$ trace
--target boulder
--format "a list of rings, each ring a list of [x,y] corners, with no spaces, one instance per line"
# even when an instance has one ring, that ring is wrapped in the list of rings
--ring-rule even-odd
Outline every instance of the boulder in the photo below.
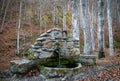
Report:
[[[96,64],[96,60],[97,56],[96,55],[92,55],[80,54],[80,55],[75,57],[75,59],[81,63],[81,64],[86,65],[95,65]]]
[[[32,60],[22,59],[23,60],[18,60],[10,61],[10,71],[13,73],[18,74],[22,74],[26,73],[33,67],[34,63]]]

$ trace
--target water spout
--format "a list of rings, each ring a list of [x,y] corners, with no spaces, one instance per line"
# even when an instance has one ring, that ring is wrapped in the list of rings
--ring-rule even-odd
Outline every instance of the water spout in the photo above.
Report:
[[[56,60],[57,58],[58,64],[57,68],[58,66],[59,68],[62,67],[61,64],[60,57],[61,59],[60,55],[61,57],[61,52],[60,43],[58,42],[56,42],[55,46],[54,55]]]

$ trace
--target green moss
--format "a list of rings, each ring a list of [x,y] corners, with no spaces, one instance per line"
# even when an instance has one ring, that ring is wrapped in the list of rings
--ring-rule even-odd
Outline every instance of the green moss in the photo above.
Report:
[[[39,70],[40,72],[44,71],[45,67],[42,65],[39,66]]]
[[[61,58],[60,63],[63,69],[64,68],[72,68],[78,66],[77,62],[73,61],[75,60],[69,59],[62,59]],[[53,68],[58,66],[59,64],[59,62],[57,61],[53,61],[55,60],[51,61],[53,60],[49,61],[43,61],[42,60],[41,65],[43,65],[47,67],[53,67]]]
[[[33,53],[29,51],[29,48],[27,47],[23,49],[23,51],[22,49],[18,55],[20,55],[18,56],[22,58],[24,56],[28,59],[32,60],[36,58],[35,57]]]
[[[52,59],[53,57],[57,62],[59,60],[59,56],[61,48],[61,43],[58,41],[56,41],[55,46],[56,47],[53,53]]]
[[[67,72],[67,71],[63,69],[64,70],[60,69],[56,71],[58,74],[66,74]]]
[[[16,72],[18,67],[16,66],[18,65],[14,65],[12,68],[13,71]]]
[[[61,44],[58,40],[56,43],[57,44],[55,44],[57,49],[60,49],[61,48]]]
[[[77,69],[73,69],[74,74],[75,73],[78,73],[79,72],[79,68]]]

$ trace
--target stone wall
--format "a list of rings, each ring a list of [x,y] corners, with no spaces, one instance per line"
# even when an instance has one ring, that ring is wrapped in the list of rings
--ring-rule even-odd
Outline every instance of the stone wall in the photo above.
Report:
[[[68,38],[66,34],[65,36],[65,33],[63,37],[63,32],[62,33],[61,29],[57,28],[52,28],[54,29],[49,30],[46,32],[40,35],[36,41],[35,44],[33,44],[30,48],[30,52],[32,52],[36,58],[47,58],[52,56],[53,54],[53,53],[57,47],[59,43],[59,49],[60,49],[59,51],[62,56],[66,57],[71,56],[78,55],[80,54],[79,45],[79,41],[73,41],[73,40],[72,38]]]

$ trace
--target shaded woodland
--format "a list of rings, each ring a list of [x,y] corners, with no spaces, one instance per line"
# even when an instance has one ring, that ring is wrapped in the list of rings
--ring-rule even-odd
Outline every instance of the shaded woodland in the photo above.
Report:
[[[42,34],[53,28],[59,28],[65,33],[70,33],[66,36],[73,38],[74,41],[79,41],[79,46],[81,55],[82,54],[90,55],[94,54],[98,56],[96,60],[97,64],[99,65],[114,64],[118,63],[118,66],[114,67],[118,69],[114,69],[107,71],[103,71],[98,74],[98,77],[103,78],[104,75],[109,76],[107,73],[112,73],[118,75],[116,76],[120,76],[120,73],[116,74],[116,70],[120,71],[120,64],[119,66],[120,58],[120,0],[0,0],[0,74],[1,74],[9,69],[10,64],[8,63],[12,60],[18,60],[24,58],[24,55],[29,55],[29,59],[35,58],[30,54],[29,50],[30,46],[35,43],[37,38]],[[84,71],[85,70],[90,68],[86,66],[83,66]],[[90,78],[84,78],[85,81],[89,81]],[[117,78],[116,81],[120,81],[120,77]],[[91,79],[91,81],[96,81],[96,79]],[[79,79],[75,81],[83,81]]]

